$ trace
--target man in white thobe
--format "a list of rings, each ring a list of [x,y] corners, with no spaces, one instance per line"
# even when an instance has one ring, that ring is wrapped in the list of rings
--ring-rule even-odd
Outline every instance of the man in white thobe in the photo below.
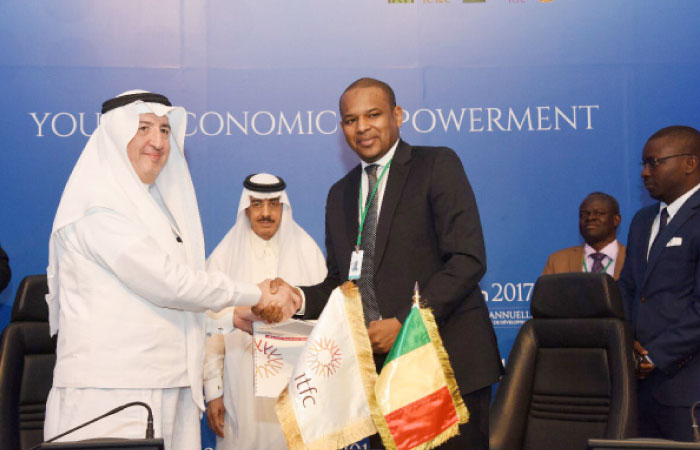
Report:
[[[236,305],[257,305],[265,310],[279,309],[287,318],[297,310],[301,301],[282,292],[271,296],[268,283],[234,282],[222,273],[206,274],[202,229],[194,190],[184,155],[186,112],[182,107],[172,107],[166,96],[140,91],[129,91],[103,104],[101,123],[91,136],[66,185],[56,214],[50,239],[47,300],[51,335],[58,333],[56,362],[52,387],[46,404],[45,440],[85,422],[117,406],[134,401],[146,402],[153,409],[155,437],[163,437],[166,449],[200,450],[199,414],[204,409],[201,376],[203,366],[206,310],[217,310]],[[130,408],[90,425],[61,439],[70,441],[99,437],[144,438],[146,415],[142,408]],[[231,316],[216,323],[218,329],[232,328]]]
[[[298,284],[313,284],[322,281],[326,274],[325,260],[317,244],[292,218],[292,209],[281,178],[268,174],[256,174],[246,178],[239,204],[236,223],[207,260],[207,272],[212,273],[220,271],[235,279],[252,282],[279,277]],[[204,379],[208,423],[217,435],[217,450],[271,450],[287,448],[275,411],[275,399],[254,396],[253,338],[240,329],[246,328],[238,313],[244,308],[236,308],[236,325],[241,328],[227,335],[214,335],[207,340]]]

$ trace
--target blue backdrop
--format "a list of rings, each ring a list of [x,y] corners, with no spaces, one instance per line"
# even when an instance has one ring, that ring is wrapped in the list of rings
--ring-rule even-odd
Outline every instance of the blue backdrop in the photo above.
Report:
[[[361,76],[377,77],[392,85],[405,112],[402,135],[409,143],[451,146],[460,155],[479,201],[488,257],[488,271],[482,283],[505,358],[521,323],[528,318],[531,288],[551,251],[580,243],[576,214],[580,200],[594,189],[607,192],[619,199],[623,220],[619,232],[624,243],[632,213],[650,201],[639,179],[641,149],[648,135],[669,124],[700,125],[700,33],[696,32],[700,3],[693,0],[660,1],[567,0],[417,0],[403,4],[377,0],[354,0],[278,2],[273,0],[121,2],[66,0],[59,2],[3,0],[0,4],[0,209],[0,242],[10,256],[14,280],[0,296],[0,329],[6,325],[17,285],[24,275],[46,271],[47,245],[53,217],[64,185],[81,150],[96,125],[101,102],[127,89],[141,88],[163,93],[190,111],[186,151],[198,195],[208,252],[217,244],[234,221],[242,179],[251,172],[268,171],[286,178],[296,220],[322,244],[325,195],[330,185],[358,162],[338,129],[337,100],[344,87]]]

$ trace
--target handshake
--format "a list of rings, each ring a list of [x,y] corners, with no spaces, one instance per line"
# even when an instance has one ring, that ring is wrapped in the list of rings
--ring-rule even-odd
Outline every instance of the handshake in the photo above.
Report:
[[[258,284],[262,292],[261,300],[254,306],[250,307],[237,307],[234,311],[234,326],[237,328],[252,334],[252,323],[256,321],[265,321],[269,323],[281,322],[289,319],[302,307],[302,298],[299,289],[293,287],[281,278],[277,278],[273,280],[266,280]]]

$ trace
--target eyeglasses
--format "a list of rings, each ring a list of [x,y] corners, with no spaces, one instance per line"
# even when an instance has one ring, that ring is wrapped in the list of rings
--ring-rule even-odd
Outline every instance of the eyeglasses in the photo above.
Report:
[[[684,154],[679,154],[671,155],[659,158],[651,157],[643,159],[640,162],[641,167],[649,166],[650,169],[654,169],[660,165],[665,161],[672,158],[682,156],[696,156],[692,154],[682,153]]]

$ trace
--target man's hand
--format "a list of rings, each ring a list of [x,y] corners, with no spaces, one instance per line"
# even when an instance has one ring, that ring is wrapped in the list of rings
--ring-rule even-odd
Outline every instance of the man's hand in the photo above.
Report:
[[[265,320],[269,322],[279,322],[290,319],[301,306],[301,297],[298,291],[279,278],[272,287],[269,279],[257,285],[262,291],[261,298],[257,305],[252,307],[251,311]],[[274,291],[270,289],[273,287]]]
[[[650,362],[645,356],[648,355],[648,351],[636,340],[634,342],[634,352],[637,364],[635,364],[635,376],[641,380],[646,379],[649,374],[655,369],[655,365]]]
[[[402,325],[394,316],[393,318],[371,321],[368,328],[368,336],[372,346],[373,352],[379,354],[385,354],[389,352],[394,343]]]
[[[209,426],[216,435],[223,438],[224,436],[224,423],[225,409],[222,396],[208,401],[206,410],[207,420]]]
[[[233,320],[234,327],[252,335],[253,329],[252,331],[253,322],[258,321],[262,321],[263,319],[252,312],[251,307],[237,307],[234,309]]]
[[[301,300],[301,293],[299,289],[294,287],[288,283],[283,279],[278,277],[270,281],[270,290],[272,294],[275,294],[282,286],[286,286],[291,289],[294,293],[298,295]]]

